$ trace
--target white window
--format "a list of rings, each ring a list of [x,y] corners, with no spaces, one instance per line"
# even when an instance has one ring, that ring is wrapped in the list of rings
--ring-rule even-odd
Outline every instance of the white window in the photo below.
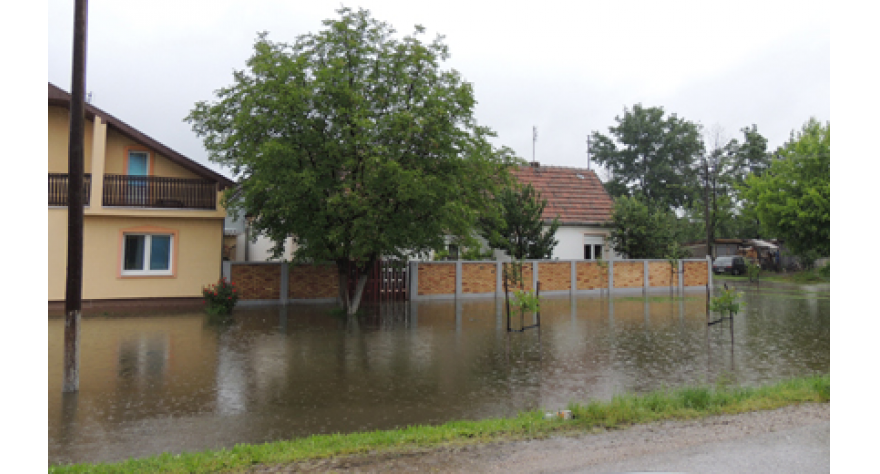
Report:
[[[584,260],[598,260],[603,258],[602,252],[604,243],[604,238],[600,236],[596,236],[584,235]]]
[[[172,275],[173,236],[169,234],[124,234],[123,243],[122,275]]]

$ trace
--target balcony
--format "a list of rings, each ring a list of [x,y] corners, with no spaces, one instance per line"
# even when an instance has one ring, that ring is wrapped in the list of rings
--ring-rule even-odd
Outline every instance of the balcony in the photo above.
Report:
[[[68,174],[54,173],[48,173],[48,206],[68,206],[68,193],[69,183]],[[84,174],[83,204],[87,207],[90,203],[91,179],[91,174]]]
[[[102,206],[109,207],[183,209],[217,210],[217,184],[212,181],[198,179],[145,176],[111,175],[104,175],[102,197]],[[68,175],[49,173],[49,206],[67,206]],[[88,204],[91,185],[90,175],[86,175],[86,204]]]

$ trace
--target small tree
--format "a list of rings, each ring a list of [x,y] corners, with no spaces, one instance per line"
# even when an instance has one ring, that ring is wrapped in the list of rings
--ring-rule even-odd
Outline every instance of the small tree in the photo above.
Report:
[[[616,198],[612,219],[612,229],[610,235],[610,240],[615,252],[631,259],[665,258],[669,251],[670,247],[675,241],[676,218],[671,212],[648,203],[636,197],[624,197]]]
[[[497,198],[497,208],[501,211],[498,217],[484,217],[481,221],[481,233],[492,247],[504,250],[514,259],[541,259],[550,258],[553,250],[558,243],[554,236],[560,225],[557,217],[547,224],[542,216],[547,203],[529,183],[524,186],[513,186],[503,189]]]

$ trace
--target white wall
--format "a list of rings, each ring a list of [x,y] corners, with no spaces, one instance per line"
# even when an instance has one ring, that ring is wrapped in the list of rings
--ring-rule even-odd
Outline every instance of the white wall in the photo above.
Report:
[[[270,260],[272,254],[271,252],[274,242],[265,236],[258,236],[256,242],[245,242],[245,234],[237,235],[236,248],[236,261],[252,261],[257,262]],[[281,256],[286,260],[290,260],[296,248],[292,238],[287,238],[285,244],[285,251]],[[249,258],[245,258],[245,247],[248,247]]]
[[[562,225],[557,231],[556,236],[558,243],[553,252],[552,258],[561,260],[584,259],[584,238],[585,234],[602,234],[604,238],[603,258],[606,260],[618,260],[620,257],[612,251],[608,238],[609,230],[600,228],[583,226],[566,226]]]

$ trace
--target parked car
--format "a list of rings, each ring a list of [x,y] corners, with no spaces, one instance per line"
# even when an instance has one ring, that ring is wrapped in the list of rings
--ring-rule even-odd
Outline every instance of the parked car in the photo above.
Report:
[[[744,258],[740,256],[720,256],[722,257],[717,257],[713,263],[713,271],[715,274],[724,273],[728,273],[732,275],[740,275],[746,273],[746,266]]]

